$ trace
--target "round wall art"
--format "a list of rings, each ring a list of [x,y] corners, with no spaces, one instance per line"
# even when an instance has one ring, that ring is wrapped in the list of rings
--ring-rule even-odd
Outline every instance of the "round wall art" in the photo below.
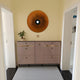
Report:
[[[32,31],[37,32],[41,32],[45,30],[47,28],[48,24],[48,19],[47,15],[43,12],[39,10],[35,10],[37,11],[34,11],[31,13],[30,14],[28,17],[27,22],[28,26]]]

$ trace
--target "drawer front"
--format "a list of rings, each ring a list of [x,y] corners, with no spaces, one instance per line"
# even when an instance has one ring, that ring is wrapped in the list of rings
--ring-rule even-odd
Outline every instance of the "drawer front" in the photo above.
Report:
[[[52,64],[50,63],[54,64],[52,63],[59,64],[60,64],[60,53],[61,55],[60,43],[58,42],[50,42],[48,46],[47,47],[49,48],[46,48],[50,51],[46,53],[45,54],[45,63],[50,64],[48,63]]]
[[[42,46],[42,42],[36,42],[35,45],[35,51],[36,55],[35,53],[36,57],[36,64],[44,64],[44,53],[43,55],[44,51],[44,50]]]
[[[45,64],[60,64],[59,57],[50,56],[46,56],[48,57],[45,57]]]
[[[17,47],[32,47],[33,46],[34,48],[34,42],[17,42]]]
[[[29,55],[26,56],[22,55],[24,56],[19,56],[18,60],[18,64],[35,64],[34,61],[34,60],[33,56]]]
[[[17,45],[17,63],[20,64],[34,64],[35,63],[34,59],[35,61],[34,52],[34,42],[25,42],[27,43],[23,42],[19,42]],[[22,43],[23,43],[23,44],[22,45]]]
[[[59,56],[57,57],[61,56],[61,43],[59,42],[51,42],[51,47],[50,45],[51,53],[53,53],[57,56]]]
[[[47,46],[48,44],[49,46],[50,42],[36,42],[36,48],[35,46],[36,52],[35,51],[36,55],[36,64],[45,64],[45,55],[47,56],[49,55],[46,55],[46,53],[50,53],[50,51]]]
[[[59,64],[60,62],[60,51],[61,53],[60,48],[60,43],[58,42],[37,42],[36,45],[36,64],[43,64],[41,63],[46,64]]]

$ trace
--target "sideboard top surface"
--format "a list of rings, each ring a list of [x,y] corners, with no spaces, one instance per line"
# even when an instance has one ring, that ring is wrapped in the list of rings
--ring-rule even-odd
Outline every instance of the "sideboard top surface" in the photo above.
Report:
[[[62,42],[60,41],[16,41],[19,42]]]

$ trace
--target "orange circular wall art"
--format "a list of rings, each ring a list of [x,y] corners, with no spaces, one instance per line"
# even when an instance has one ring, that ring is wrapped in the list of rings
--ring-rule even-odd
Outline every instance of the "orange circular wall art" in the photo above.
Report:
[[[31,30],[35,32],[41,32],[45,30],[47,28],[48,24],[48,19],[47,15],[43,12],[39,10],[35,10],[37,11],[34,11],[31,13],[30,14],[28,17],[27,22],[28,25]]]

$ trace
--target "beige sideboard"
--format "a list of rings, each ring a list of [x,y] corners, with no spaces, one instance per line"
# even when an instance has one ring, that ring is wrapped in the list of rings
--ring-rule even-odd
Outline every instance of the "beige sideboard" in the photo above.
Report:
[[[20,64],[24,65],[22,64],[60,64],[61,52],[61,42],[59,41],[18,41],[17,44],[17,62],[18,66]]]

